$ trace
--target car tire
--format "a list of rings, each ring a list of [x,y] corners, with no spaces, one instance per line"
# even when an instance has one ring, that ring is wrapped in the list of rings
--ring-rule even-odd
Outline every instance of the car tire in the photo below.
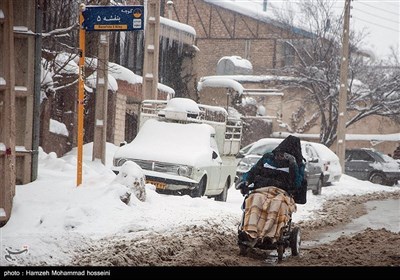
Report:
[[[294,227],[290,234],[290,245],[292,256],[298,256],[300,252],[301,236],[301,232],[299,227]]]
[[[227,180],[224,187],[223,191],[219,195],[215,196],[215,201],[217,201],[226,202],[228,194],[229,185],[230,183],[228,178]]]
[[[388,186],[395,186],[396,185],[398,180],[388,180],[387,183]]]
[[[323,183],[322,184],[323,180],[321,177],[320,177],[317,183],[317,185],[316,189],[313,189],[312,192],[314,195],[321,195]]]
[[[377,184],[384,185],[386,180],[385,176],[383,174],[379,173],[372,173],[369,178],[369,181],[375,184]]]
[[[196,187],[190,192],[190,196],[193,197],[200,197],[204,195],[206,189],[207,179],[204,175]]]
[[[247,256],[248,252],[249,254],[250,248],[248,246],[241,244],[239,246],[239,255],[242,256]]]

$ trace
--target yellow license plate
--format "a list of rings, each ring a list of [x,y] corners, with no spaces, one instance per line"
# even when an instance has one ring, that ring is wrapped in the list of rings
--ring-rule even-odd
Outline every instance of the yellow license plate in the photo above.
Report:
[[[164,190],[166,188],[166,184],[164,183],[154,181],[150,180],[146,180],[146,183],[150,184],[154,184],[152,185],[156,186],[156,189]]]

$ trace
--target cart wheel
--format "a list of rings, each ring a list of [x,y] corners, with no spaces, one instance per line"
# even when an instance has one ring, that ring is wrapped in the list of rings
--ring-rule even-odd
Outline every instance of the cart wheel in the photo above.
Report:
[[[280,262],[283,258],[283,256],[285,249],[283,244],[279,244],[277,247],[278,259]]]
[[[248,253],[250,249],[249,247],[241,244],[240,246],[239,244],[239,248],[240,250],[239,255],[244,256],[246,256]]]
[[[301,232],[299,227],[294,227],[290,235],[290,244],[292,256],[295,256],[299,255],[300,251],[301,237]]]

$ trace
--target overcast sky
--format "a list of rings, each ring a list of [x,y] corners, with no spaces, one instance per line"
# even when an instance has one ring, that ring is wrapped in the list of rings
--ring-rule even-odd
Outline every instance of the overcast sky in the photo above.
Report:
[[[365,40],[366,45],[365,48],[373,51],[378,58],[383,58],[390,54],[390,46],[399,50],[400,16],[400,0],[353,0],[351,14],[350,25],[352,29],[360,31],[364,28],[368,30],[369,36]],[[247,9],[254,9],[262,13],[263,0],[209,0],[216,2],[230,2]],[[273,8],[284,7],[287,2],[290,2],[295,9],[295,3],[301,1],[309,1],[307,0],[268,0],[268,6],[267,11],[268,15],[273,15]],[[339,15],[343,13],[345,0],[331,0],[336,2],[335,9]]]
[[[390,54],[390,47],[393,47],[399,50],[400,16],[400,0],[355,0],[352,5],[354,7],[351,11],[352,18],[350,20],[351,27],[356,30],[360,30],[363,28],[367,28],[370,34],[366,41],[371,49],[372,49],[379,58]],[[343,6],[344,6],[343,1],[337,1]]]

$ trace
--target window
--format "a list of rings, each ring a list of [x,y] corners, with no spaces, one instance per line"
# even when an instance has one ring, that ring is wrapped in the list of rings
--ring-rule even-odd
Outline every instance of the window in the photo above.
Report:
[[[356,151],[352,151],[350,156],[350,160],[368,161],[373,162],[371,161],[375,161],[374,160],[367,152],[360,150]]]
[[[284,42],[283,47],[283,52],[284,56],[283,60],[284,64],[283,66],[290,66],[294,65],[295,59],[295,51],[292,45],[287,42]]]
[[[306,153],[310,160],[318,158],[318,154],[316,152],[310,145],[306,145],[305,147]]]

